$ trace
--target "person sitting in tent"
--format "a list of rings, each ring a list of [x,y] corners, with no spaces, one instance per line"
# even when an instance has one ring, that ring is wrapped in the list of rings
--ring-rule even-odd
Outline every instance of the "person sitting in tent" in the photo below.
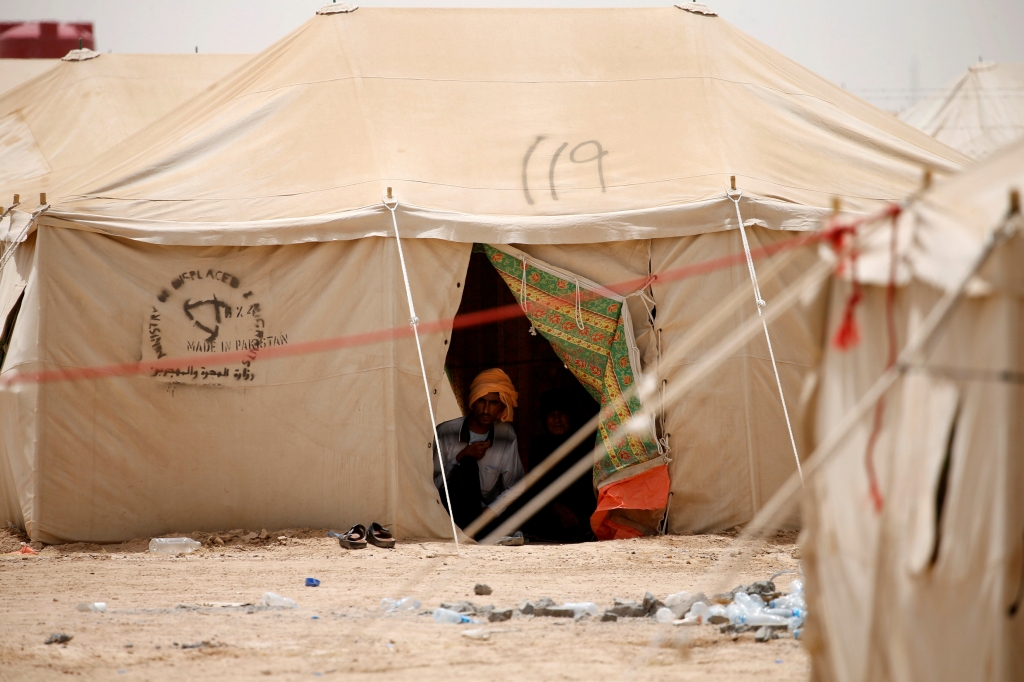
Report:
[[[536,514],[525,526],[526,533],[537,539],[558,542],[581,542],[594,538],[589,521],[596,508],[596,499],[593,489],[590,473],[586,472],[582,475]],[[535,468],[572,436],[579,424],[573,424],[573,417],[576,413],[573,397],[567,390],[553,389],[541,395],[541,413],[544,417],[545,433],[534,438],[530,455],[530,468]],[[594,446],[593,438],[585,440],[556,464],[533,486],[533,490],[524,497],[533,495],[545,489],[583,457],[589,456]]]
[[[469,393],[469,415],[441,423],[437,428],[438,443],[444,463],[452,509],[451,514],[457,526],[465,528],[480,515],[485,506],[492,504],[525,475],[519,455],[517,438],[511,423],[514,409],[518,404],[518,395],[510,379],[501,369],[493,368],[481,372],[472,382]],[[435,449],[434,464],[434,481],[444,502],[445,497],[439,460]]]

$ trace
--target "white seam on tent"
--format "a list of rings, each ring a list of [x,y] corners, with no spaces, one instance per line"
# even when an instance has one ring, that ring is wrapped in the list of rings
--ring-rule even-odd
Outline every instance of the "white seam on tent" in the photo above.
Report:
[[[418,317],[416,316],[409,278],[407,270],[396,218],[397,200],[391,206],[385,199],[384,204],[391,214],[401,266],[410,314],[410,324],[413,330],[427,401],[431,425],[440,466],[441,473],[457,554],[459,550],[458,532],[455,525],[448,487],[442,450],[437,431],[428,378],[426,373],[421,344],[418,332]]]
[[[17,248],[26,238],[27,233],[37,217],[44,211],[49,208],[49,204],[46,204],[33,213],[16,239],[12,242],[10,247],[5,251],[0,259],[0,272],[2,272],[7,263],[13,255]]]
[[[762,309],[766,306],[766,302],[762,298],[739,204],[742,194],[742,190],[735,190],[735,197],[732,190],[727,190],[726,195],[734,204],[749,273],[754,293],[757,311],[762,322],[772,365],[777,385],[794,456],[801,483],[803,483],[803,472],[794,436],[778,369],[771,342],[767,324],[762,314]]]

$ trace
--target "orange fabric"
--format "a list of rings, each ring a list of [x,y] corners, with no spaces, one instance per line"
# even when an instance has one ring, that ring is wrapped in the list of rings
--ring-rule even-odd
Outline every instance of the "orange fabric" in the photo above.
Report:
[[[599,489],[597,509],[591,518],[591,527],[599,540],[605,540],[638,537],[643,534],[634,528],[613,522],[607,518],[610,512],[617,509],[651,510],[664,508],[667,502],[670,486],[667,464],[644,472],[632,477],[609,485]]]
[[[481,372],[475,377],[470,387],[469,405],[473,404],[476,400],[485,395],[492,392],[498,393],[501,401],[506,407],[500,421],[509,422],[513,421],[513,409],[518,406],[518,394],[508,376],[502,369],[492,368]]]

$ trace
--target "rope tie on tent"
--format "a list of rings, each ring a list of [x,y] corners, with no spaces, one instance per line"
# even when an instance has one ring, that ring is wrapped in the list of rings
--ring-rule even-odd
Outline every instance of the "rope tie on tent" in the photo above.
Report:
[[[418,329],[419,320],[416,314],[412,293],[397,222],[396,211],[398,204],[397,198],[393,200],[393,204],[388,203],[392,190],[388,188],[388,199],[384,199],[384,204],[391,214],[393,224],[410,315],[410,322],[413,332],[423,379],[432,431],[437,452],[444,489],[457,553],[459,549],[458,537],[454,519],[445,469],[445,465],[437,430],[432,402],[429,382],[426,371]]]
[[[892,212],[891,222],[889,279],[886,290],[885,309],[888,349],[886,372],[896,365],[898,353],[898,343],[895,322],[895,309],[898,245],[898,222],[899,210]],[[883,425],[886,406],[885,395],[882,395],[875,404],[872,426],[865,453],[865,466],[869,482],[869,492],[875,512],[881,513],[884,502],[874,465],[873,454]]]
[[[863,299],[863,291],[857,275],[857,251],[850,242],[855,233],[854,231],[838,229],[831,240],[832,249],[838,254],[847,254],[849,264],[851,280],[851,292],[847,299],[844,309],[842,320],[832,338],[832,344],[839,350],[846,351],[858,345],[861,339],[859,328],[856,319],[856,309]],[[847,266],[841,259],[837,268],[837,274],[841,274]]]
[[[0,259],[0,273],[13,255],[17,248],[25,239],[29,229],[39,215],[44,211],[49,208],[49,204],[45,204],[34,212],[16,239],[12,242],[10,247],[5,251]],[[15,207],[13,206],[5,212],[5,214]]]
[[[762,311],[766,304],[761,295],[751,252],[740,208],[741,190],[726,190],[727,197],[733,202],[735,209],[749,273],[754,293],[758,314],[761,319],[783,411],[794,456],[801,483],[803,482],[803,473],[789,414],[766,321],[763,316]]]
[[[582,313],[582,303],[581,290],[579,280],[574,278],[575,292],[575,308],[574,312],[576,325],[579,331],[585,331],[585,325]]]
[[[520,305],[529,322],[529,304],[526,296],[527,280],[527,260],[524,254],[522,258],[522,274],[520,294]],[[528,330],[531,336],[536,336],[537,332],[531,320],[530,326]]]

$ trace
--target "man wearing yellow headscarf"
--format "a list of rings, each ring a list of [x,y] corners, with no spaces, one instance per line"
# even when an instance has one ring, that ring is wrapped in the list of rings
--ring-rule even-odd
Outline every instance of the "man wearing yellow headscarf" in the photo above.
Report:
[[[481,372],[472,382],[469,392],[469,414],[440,424],[437,429],[441,458],[444,462],[452,508],[450,511],[456,524],[464,529],[477,518],[485,507],[495,502],[525,474],[518,452],[517,438],[511,423],[515,409],[518,405],[518,395],[510,379],[501,369],[493,368]],[[443,501],[445,500],[439,459],[435,450],[434,465],[434,480]]]

